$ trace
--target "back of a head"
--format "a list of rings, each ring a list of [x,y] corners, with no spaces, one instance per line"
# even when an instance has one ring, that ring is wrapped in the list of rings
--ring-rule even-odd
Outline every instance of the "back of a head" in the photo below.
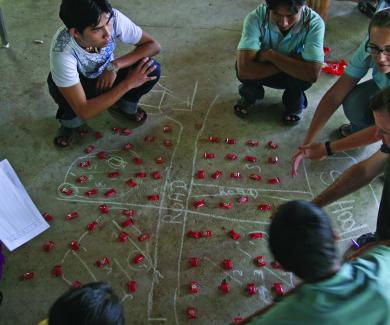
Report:
[[[125,325],[123,313],[123,308],[118,298],[113,291],[109,284],[102,282],[96,282],[87,284],[75,289],[74,287],[68,291],[57,299],[50,309],[48,325]]]
[[[108,0],[62,0],[59,15],[61,19],[68,29],[72,28],[76,28],[78,32],[82,33],[86,27],[91,26],[98,26],[101,14],[106,13],[112,13],[112,7]]]
[[[306,0],[266,0],[266,3],[269,9],[272,10],[276,10],[278,7],[283,6],[287,7],[291,13],[297,13],[300,7],[301,7],[306,4]]]
[[[390,114],[390,87],[387,87],[374,95],[370,100],[370,101],[369,105],[372,111]]]
[[[302,279],[309,280],[315,280],[320,279],[327,275],[333,267],[338,259],[336,251],[330,219],[324,211],[312,203],[298,200],[299,201],[292,201],[282,205],[274,215],[269,230],[269,243],[270,249],[276,260],[287,270],[292,272]]]

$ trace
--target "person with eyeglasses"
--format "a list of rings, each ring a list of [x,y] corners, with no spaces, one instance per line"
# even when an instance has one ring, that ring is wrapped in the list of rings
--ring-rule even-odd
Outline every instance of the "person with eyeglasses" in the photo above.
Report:
[[[256,101],[264,98],[265,91],[264,87],[283,90],[282,100],[284,108],[283,115],[283,122],[287,125],[295,125],[301,121],[304,110],[308,105],[305,93],[317,80],[324,60],[323,43],[325,28],[324,23],[320,16],[306,5],[306,0],[266,0],[266,4],[261,4],[254,10],[247,15],[244,21],[242,34],[237,50],[236,71],[237,77],[241,84],[238,90],[240,97],[234,106],[234,112],[238,117],[247,118],[254,109]]]
[[[62,0],[59,15],[65,26],[60,27],[55,34],[52,41],[50,51],[50,73],[47,80],[50,94],[58,105],[56,117],[61,125],[58,134],[54,139],[54,144],[61,148],[69,146],[79,133],[88,133],[89,129],[85,122],[108,110],[115,115],[123,117],[135,123],[142,123],[147,119],[147,114],[138,104],[141,97],[150,91],[159,79],[160,75],[160,66],[158,62],[150,58],[160,53],[160,44],[150,35],[139,27],[120,11],[112,7],[108,0]],[[118,42],[135,48],[120,57],[115,57],[114,52]]]
[[[369,108],[369,101],[372,96],[390,85],[390,7],[376,13],[370,23],[367,36],[352,56],[344,73],[326,93],[321,100],[316,110],[303,143],[295,153],[292,159],[292,175],[296,174],[300,162],[302,158],[318,160],[335,153],[370,144],[378,141],[374,125],[374,118],[372,112]],[[341,125],[337,131],[341,139],[333,142],[327,141],[321,145],[313,141],[329,119],[341,104],[349,123]],[[366,76],[372,67],[372,79],[358,83],[362,78]],[[358,131],[362,131],[357,134],[351,135]]]

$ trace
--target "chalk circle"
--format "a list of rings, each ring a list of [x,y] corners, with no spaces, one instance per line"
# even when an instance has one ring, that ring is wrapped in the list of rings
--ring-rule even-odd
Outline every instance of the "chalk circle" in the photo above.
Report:
[[[143,271],[148,272],[151,268],[151,261],[149,256],[144,253],[139,251],[140,250],[134,250],[130,252],[127,258],[127,263],[129,268],[134,271]],[[144,255],[145,256],[142,262],[138,264],[134,264],[133,259],[136,255],[140,254],[140,253]]]
[[[58,188],[58,192],[61,197],[65,198],[69,198],[74,197],[78,195],[79,191],[78,187],[75,187],[73,184],[65,182],[61,184],[60,184]],[[72,190],[73,191],[72,194],[66,194],[61,191],[62,187],[63,188],[65,187]]]
[[[118,156],[112,156],[107,160],[107,164],[108,164],[110,168],[115,169],[123,169],[126,167],[127,163],[122,157]]]

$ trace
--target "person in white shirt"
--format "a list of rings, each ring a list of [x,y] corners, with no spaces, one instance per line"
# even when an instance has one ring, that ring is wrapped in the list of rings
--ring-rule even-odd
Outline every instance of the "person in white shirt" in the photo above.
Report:
[[[147,114],[138,104],[140,98],[151,90],[160,77],[160,63],[150,58],[160,52],[160,44],[150,35],[144,31],[121,12],[113,8],[107,0],[62,0],[59,16],[65,25],[58,30],[53,38],[50,51],[50,73],[48,77],[48,85],[50,94],[58,105],[58,110],[56,116],[61,125],[58,135],[54,138],[54,143],[60,147],[69,146],[77,133],[86,131],[86,121],[109,109],[112,113],[116,113],[137,123],[141,123],[146,120]],[[122,56],[115,58],[114,53],[117,41],[134,46],[133,50]]]

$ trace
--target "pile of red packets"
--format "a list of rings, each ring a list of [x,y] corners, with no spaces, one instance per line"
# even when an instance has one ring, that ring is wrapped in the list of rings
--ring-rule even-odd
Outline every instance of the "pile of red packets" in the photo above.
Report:
[[[339,76],[343,74],[346,66],[347,66],[347,62],[343,59],[339,60],[341,61],[335,62],[327,61],[326,56],[327,58],[327,56],[331,50],[331,49],[327,47],[323,47],[324,51],[325,60],[324,64],[321,69],[324,72],[333,75]]]

